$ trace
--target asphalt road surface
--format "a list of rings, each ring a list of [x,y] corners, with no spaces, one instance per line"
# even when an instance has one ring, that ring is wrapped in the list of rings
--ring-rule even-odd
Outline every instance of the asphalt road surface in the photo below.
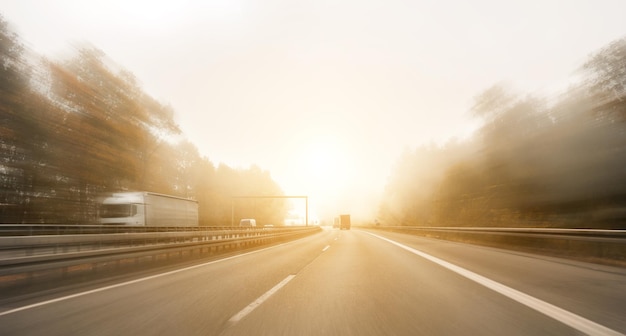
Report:
[[[318,234],[292,242],[239,255],[206,262],[189,267],[99,286],[73,288],[7,302],[0,300],[0,335],[371,335],[618,335],[626,333],[626,269],[562,260],[379,231],[353,230],[327,229]]]

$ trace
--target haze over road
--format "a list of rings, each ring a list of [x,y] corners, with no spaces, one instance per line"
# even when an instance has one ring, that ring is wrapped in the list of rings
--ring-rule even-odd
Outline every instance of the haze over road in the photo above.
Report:
[[[342,231],[327,229],[321,233],[292,242],[130,282],[85,290],[75,289],[19,301],[3,302],[0,308],[0,335],[343,335],[567,335],[585,333],[602,334],[626,333],[626,271],[622,269],[541,257],[493,249],[439,241],[401,234],[359,230]],[[540,307],[520,303],[521,292],[527,295]],[[497,288],[505,288],[509,296],[496,292]],[[566,316],[561,322],[550,314]]]
[[[338,212],[348,212],[372,221],[389,177],[404,153],[429,144],[443,145],[455,138],[462,141],[477,138],[475,132],[490,122],[472,114],[475,97],[495,84],[508,81],[524,95],[536,95],[542,99],[559,94],[578,78],[577,71],[589,55],[624,35],[626,3],[620,0],[527,1],[505,2],[492,0],[466,1],[294,1],[222,0],[150,1],[0,0],[1,13],[24,41],[25,46],[49,60],[65,63],[75,55],[72,46],[92,45],[105,53],[109,62],[132,73],[142,90],[171,108],[184,137],[214,164],[243,169],[254,166],[267,170],[287,195],[311,195],[311,208],[327,221]]]

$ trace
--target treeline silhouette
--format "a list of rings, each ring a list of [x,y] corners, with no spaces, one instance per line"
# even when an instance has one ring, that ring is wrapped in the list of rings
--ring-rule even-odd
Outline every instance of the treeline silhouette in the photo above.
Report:
[[[594,228],[626,228],[626,37],[611,43],[594,54],[574,73],[577,79],[558,95],[548,96],[518,93],[505,84],[499,83],[479,94],[471,111],[475,117],[482,118],[484,124],[471,139],[464,141],[454,140],[443,146],[425,146],[406,151],[398,161],[386,190],[385,200],[380,209],[380,217],[385,225],[447,226],[488,226]]]
[[[25,48],[19,36],[9,28],[7,23],[0,15],[0,223],[92,223],[96,217],[98,197],[108,192],[143,190],[192,198],[199,201],[200,225],[229,225],[231,221],[231,195],[282,195],[282,191],[267,172],[255,166],[248,169],[234,169],[222,164],[216,166],[200,154],[195,146],[186,140],[171,141],[176,138],[183,138],[179,127],[174,121],[172,108],[159,102],[144,92],[131,73],[110,62],[102,51],[87,45],[80,47],[70,59],[59,61],[49,60]],[[281,223],[287,211],[287,205],[282,199],[237,204],[237,216],[257,218],[258,222]]]

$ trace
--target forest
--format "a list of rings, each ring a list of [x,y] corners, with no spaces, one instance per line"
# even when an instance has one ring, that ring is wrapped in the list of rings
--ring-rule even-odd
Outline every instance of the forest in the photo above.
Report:
[[[468,140],[452,140],[444,145],[430,145],[407,150],[397,162],[386,187],[384,201],[380,208],[380,221],[386,225],[458,227],[549,227],[626,229],[626,39],[622,37],[590,55],[579,69],[572,69],[572,82],[555,94],[519,92],[506,83],[498,83],[478,94],[470,111],[475,118],[480,118],[483,126]]]
[[[194,199],[198,201],[200,225],[222,226],[231,224],[231,207],[235,205],[235,217],[255,217],[259,223],[280,223],[289,209],[285,200],[268,200],[233,203],[232,195],[283,195],[282,191],[269,173],[254,165],[247,169],[235,169],[223,164],[216,166],[207,158],[200,155],[197,148],[185,138],[175,121],[173,108],[154,99],[143,90],[132,73],[111,62],[101,50],[89,45],[81,45],[69,59],[50,60],[26,48],[18,35],[10,29],[8,24],[0,15],[0,159],[0,223],[89,224],[96,220],[98,198],[110,192],[144,190]]]
[[[148,95],[131,72],[111,62],[104,52],[90,45],[82,45],[67,59],[51,60],[28,49],[4,19],[0,17],[0,192],[0,223],[48,223],[79,224],[94,223],[98,198],[109,192],[143,190],[190,198],[199,201],[200,225],[222,226],[231,224],[231,207],[235,205],[235,218],[254,217],[260,223],[282,223],[289,210],[289,204],[280,199],[241,199],[233,201],[232,195],[283,195],[282,190],[267,171],[255,166],[245,169],[235,169],[223,164],[215,165],[187,140],[174,119],[174,109]],[[445,145],[425,145],[407,150],[396,162],[380,204],[378,220],[384,225],[504,227],[621,228],[626,228],[626,59],[626,38],[621,38],[593,53],[573,74],[569,86],[554,93],[520,92],[507,83],[497,83],[477,95],[469,112],[483,124],[470,139],[448,141]],[[437,113],[433,111],[414,111],[418,113]]]

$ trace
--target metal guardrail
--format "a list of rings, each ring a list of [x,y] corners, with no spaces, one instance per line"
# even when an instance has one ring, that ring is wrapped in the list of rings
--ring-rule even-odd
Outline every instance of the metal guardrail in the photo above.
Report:
[[[0,277],[10,275],[29,273],[53,269],[66,269],[78,265],[117,262],[128,259],[150,257],[154,259],[158,256],[187,253],[192,254],[196,251],[200,253],[213,251],[223,246],[257,243],[257,244],[284,239],[293,239],[320,231],[319,227],[286,227],[284,228],[258,229],[216,230],[177,232],[116,233],[104,234],[50,235],[0,237],[0,253],[5,253],[5,257],[0,257]],[[13,253],[6,256],[7,251]]]
[[[626,265],[626,230],[582,229],[534,228],[503,228],[481,227],[420,227],[398,226],[372,226],[368,228],[406,233],[441,239],[502,248],[527,251],[550,255],[579,259],[622,266]]]
[[[588,241],[611,242],[613,243],[626,242],[626,230],[586,229],[569,229],[547,228],[502,228],[480,227],[417,227],[395,226],[379,226],[375,228],[399,231],[433,232],[452,233],[456,233],[498,235],[503,235],[525,237],[533,237],[583,240]]]
[[[21,236],[44,235],[92,234],[129,233],[164,232],[178,232],[182,231],[187,232],[192,231],[203,232],[221,230],[228,230],[241,229],[243,228],[228,226],[195,226],[191,227],[171,226],[162,227],[140,226],[106,225],[85,225],[63,224],[0,224],[0,236]]]
[[[19,236],[0,236],[0,251],[12,249],[29,251],[27,250],[45,247],[66,248],[72,246],[88,246],[97,247],[102,245],[119,244],[145,244],[165,242],[174,242],[182,240],[191,240],[198,241],[211,240],[234,237],[256,236],[287,231],[293,231],[293,229],[281,229],[267,230],[228,230],[202,231],[160,232],[130,233],[80,234],[51,235]]]

